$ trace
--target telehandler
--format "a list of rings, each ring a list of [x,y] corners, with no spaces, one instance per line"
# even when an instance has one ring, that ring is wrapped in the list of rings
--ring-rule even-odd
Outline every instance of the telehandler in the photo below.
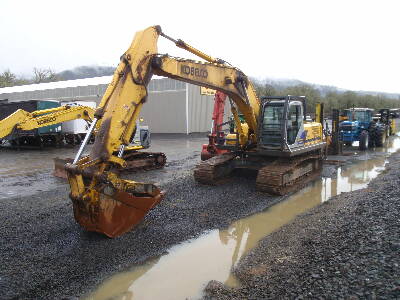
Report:
[[[216,59],[190,46],[181,40],[176,40],[163,33],[160,26],[154,26],[137,32],[129,49],[124,53],[109,85],[96,111],[90,128],[73,162],[66,165],[67,174],[71,189],[70,197],[73,203],[74,215],[78,223],[87,230],[100,232],[110,237],[118,236],[128,231],[142,219],[163,197],[163,193],[155,184],[122,179],[113,171],[116,166],[124,168],[127,164],[123,156],[125,150],[135,129],[138,116],[147,99],[147,86],[152,76],[157,75],[167,77],[220,91],[229,97],[236,130],[235,139],[225,143],[230,151],[202,162],[195,168],[194,175],[199,183],[214,184],[231,173],[236,168],[248,168],[258,170],[257,189],[273,193],[282,194],[295,190],[319,175],[326,142],[324,141],[322,123],[305,121],[305,99],[290,96],[278,98],[259,100],[249,79],[243,72],[220,59]],[[157,50],[157,40],[161,36],[171,41],[178,47],[186,50],[205,60],[202,62],[159,54]],[[96,126],[99,126],[95,142],[88,156],[81,157],[85,146]],[[239,113],[243,115],[245,123],[240,122]]]

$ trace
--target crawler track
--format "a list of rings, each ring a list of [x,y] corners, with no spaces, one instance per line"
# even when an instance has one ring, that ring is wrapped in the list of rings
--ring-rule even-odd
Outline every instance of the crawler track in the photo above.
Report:
[[[161,152],[149,152],[133,151],[130,153],[125,153],[123,157],[127,163],[127,167],[120,171],[126,171],[149,170],[162,168],[165,166],[167,158],[165,154]]]
[[[322,166],[321,156],[317,154],[313,155],[305,155],[296,157],[289,159],[280,158],[272,163],[265,166],[259,170],[256,182],[257,189],[261,191],[271,193],[269,194],[284,195],[301,188],[309,182],[317,178],[320,174]]]
[[[228,153],[213,157],[205,161],[200,162],[196,167],[194,171],[194,177],[197,182],[210,185],[215,185],[221,182],[225,178],[233,171],[233,167],[232,162],[236,156],[236,154]]]
[[[162,168],[165,166],[167,158],[165,154],[161,152],[150,152],[133,151],[129,152],[126,152],[123,156],[127,163],[127,168],[117,168],[112,171],[119,172],[133,172],[143,170],[149,170]],[[64,168],[66,163],[72,163],[73,159],[71,158],[67,158],[63,159],[59,158],[54,158],[54,170],[53,175],[57,177],[63,178],[67,179],[67,174]]]

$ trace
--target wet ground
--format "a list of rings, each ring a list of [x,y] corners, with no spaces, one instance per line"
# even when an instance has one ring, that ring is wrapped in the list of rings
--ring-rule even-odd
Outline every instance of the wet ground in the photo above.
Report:
[[[292,220],[298,215],[340,193],[365,187],[367,183],[384,169],[388,154],[400,148],[400,138],[391,138],[386,148],[379,149],[375,152],[357,153],[356,148],[350,149],[351,155],[331,158],[331,164],[324,166],[324,177],[290,197],[275,197],[255,192],[255,176],[238,176],[222,186],[212,187],[197,185],[191,175],[191,169],[199,159],[201,144],[208,141],[204,136],[194,136],[187,139],[180,136],[161,136],[153,139],[152,151],[162,151],[167,154],[168,162],[166,169],[127,176],[139,180],[157,182],[167,193],[165,199],[145,219],[135,230],[119,238],[111,240],[95,234],[85,232],[74,222],[67,187],[64,181],[51,178],[52,162],[48,156],[70,157],[77,149],[63,151],[63,156],[55,149],[44,155],[38,151],[19,152],[6,149],[0,150],[0,159],[5,167],[0,175],[0,218],[3,222],[0,238],[5,242],[0,245],[1,259],[0,290],[4,291],[0,298],[47,299],[76,296],[91,299],[163,299],[198,298],[209,281],[216,280],[234,287],[238,282],[230,272],[242,256],[255,246],[259,240]],[[22,166],[14,167],[17,160]],[[41,171],[36,176],[35,170]]]
[[[389,154],[400,149],[400,139],[393,138],[381,150],[358,153],[355,147],[346,150],[345,156],[328,157],[330,164],[336,163],[338,167],[325,166],[324,175],[321,179],[317,180],[302,190],[284,199],[262,212],[237,220],[224,229],[217,229],[209,231],[199,237],[169,249],[168,253],[159,258],[147,262],[143,265],[134,268],[130,271],[119,274],[109,279],[94,292],[85,299],[92,300],[119,299],[131,299],[125,295],[132,295],[134,299],[193,299],[200,298],[204,288],[211,279],[225,283],[227,286],[236,287],[239,283],[231,271],[237,264],[242,256],[255,247],[260,240],[293,220],[296,216],[313,208],[344,192],[350,192],[367,187],[368,183],[384,170]],[[158,282],[156,290],[153,282]],[[192,270],[201,270],[196,273]]]
[[[367,188],[347,193],[343,193],[301,215],[280,229],[265,237],[233,268],[233,272],[240,284],[232,288],[218,281],[210,281],[205,290],[205,299],[368,299],[400,299],[400,205],[400,171],[398,167],[400,162],[400,153],[398,152],[387,158],[385,170],[368,184]],[[364,171],[354,178],[360,183],[360,178],[366,178]]]
[[[23,149],[19,151],[17,149],[8,147],[0,147],[0,199],[4,199],[17,196],[28,196],[34,193],[48,191],[54,189],[65,187],[66,181],[52,176],[54,165],[53,158],[73,158],[78,150],[78,146],[74,147],[52,148],[47,148],[43,150],[37,149]],[[199,155],[201,150],[201,145],[207,141],[204,134],[196,134],[192,135],[188,138],[184,135],[176,135],[170,134],[160,135],[152,134],[153,139],[150,151],[166,153],[168,160],[167,165],[169,168],[150,173],[152,177],[156,173],[165,174],[159,177],[158,181],[162,181],[164,177],[168,177],[170,171],[175,169],[174,166],[182,166],[186,168],[192,166]],[[92,145],[88,145],[86,152],[90,151]],[[134,174],[135,179],[137,174]]]

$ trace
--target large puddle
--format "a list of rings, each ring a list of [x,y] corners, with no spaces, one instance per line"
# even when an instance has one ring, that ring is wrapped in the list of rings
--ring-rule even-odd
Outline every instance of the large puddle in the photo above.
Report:
[[[343,192],[348,192],[363,188],[385,168],[387,155],[400,149],[400,137],[395,137],[390,139],[385,148],[376,149],[384,153],[374,152],[366,152],[358,155],[355,162],[338,168],[336,178],[321,178],[310,185],[261,213],[236,221],[225,230],[212,230],[197,238],[173,247],[168,250],[168,254],[149,261],[145,264],[134,268],[130,271],[118,274],[103,283],[99,288],[87,297],[91,300],[100,300],[111,299],[116,300],[145,299],[199,299],[205,286],[210,280],[216,280],[234,287],[237,283],[231,272],[232,268],[246,252],[255,247],[259,240],[291,221],[298,215]]]

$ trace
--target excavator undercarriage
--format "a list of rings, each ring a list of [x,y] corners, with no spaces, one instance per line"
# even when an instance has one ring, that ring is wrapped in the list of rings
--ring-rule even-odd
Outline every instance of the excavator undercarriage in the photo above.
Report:
[[[161,152],[152,152],[133,150],[126,150],[123,157],[126,162],[127,166],[123,168],[117,166],[112,172],[119,173],[124,173],[128,172],[130,173],[144,170],[145,171],[162,168],[165,166],[167,159],[165,154]],[[54,158],[54,170],[53,175],[60,178],[67,178],[67,174],[65,170],[65,164],[74,162],[72,158]]]
[[[222,143],[225,150],[230,148],[226,145],[230,142],[232,151],[211,158],[200,163],[195,167],[194,176],[199,183],[214,185],[224,181],[236,169],[250,169],[258,171],[256,182],[257,190],[277,195],[284,195],[299,189],[320,175],[326,143],[323,139],[323,119],[322,106],[317,104],[317,122],[305,122],[305,97],[298,97],[289,96],[285,97],[268,97],[261,106],[259,139],[258,148],[241,151],[237,151],[237,146],[231,143],[236,141],[231,134],[226,135],[226,144]]]
[[[322,168],[322,154],[317,152],[312,154],[308,154],[297,156],[290,158],[260,158],[256,160],[244,160],[234,153],[228,153],[216,156],[200,163],[194,168],[194,176],[196,181],[203,184],[216,185],[224,182],[235,169],[249,169],[258,170],[256,185],[257,190],[276,195],[285,195],[301,188],[305,185],[319,176]]]

